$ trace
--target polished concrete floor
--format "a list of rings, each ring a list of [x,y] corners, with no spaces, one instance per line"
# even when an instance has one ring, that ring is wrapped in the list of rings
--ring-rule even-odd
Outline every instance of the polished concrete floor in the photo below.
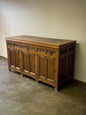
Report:
[[[15,72],[9,72],[8,70],[7,63],[7,59],[0,57],[0,115],[86,115],[86,84],[81,82],[75,81],[66,86],[58,92],[57,92],[51,87],[42,83],[38,83],[33,80],[33,79],[21,76],[21,75]]]

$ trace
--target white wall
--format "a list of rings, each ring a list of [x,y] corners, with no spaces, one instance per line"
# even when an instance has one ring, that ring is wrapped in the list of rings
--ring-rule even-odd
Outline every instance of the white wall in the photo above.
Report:
[[[75,65],[75,79],[77,79],[86,82],[86,33],[85,35],[86,27],[86,0],[0,0],[0,55],[6,57],[7,57],[6,51],[6,47],[5,40],[4,40],[6,36],[17,35],[25,34],[27,35],[42,36],[54,38],[66,39],[77,40],[76,56]]]

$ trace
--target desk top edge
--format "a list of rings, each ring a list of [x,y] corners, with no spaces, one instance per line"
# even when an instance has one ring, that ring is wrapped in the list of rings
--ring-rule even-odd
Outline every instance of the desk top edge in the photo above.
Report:
[[[21,36],[16,36],[6,37],[6,40],[9,40],[21,42],[26,42],[26,43],[30,42],[35,43],[44,44],[51,45],[59,47],[65,45],[65,44],[74,43],[75,45],[76,41],[74,40],[70,40],[62,39],[50,38],[46,37],[48,38],[44,37],[33,36],[23,35],[19,35]]]

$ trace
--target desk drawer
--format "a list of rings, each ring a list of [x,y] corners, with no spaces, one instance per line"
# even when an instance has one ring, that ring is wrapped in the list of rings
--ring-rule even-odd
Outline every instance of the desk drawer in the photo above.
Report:
[[[52,48],[42,47],[38,47],[37,50],[38,53],[42,55],[43,53],[43,55],[52,56],[56,56],[56,49]]]

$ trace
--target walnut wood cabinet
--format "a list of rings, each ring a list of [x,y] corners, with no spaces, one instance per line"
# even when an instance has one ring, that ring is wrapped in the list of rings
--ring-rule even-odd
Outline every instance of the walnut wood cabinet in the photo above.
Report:
[[[54,87],[57,90],[59,90],[64,83],[70,79],[73,78],[74,68],[74,63],[75,47],[76,41],[68,40],[55,39],[39,37],[29,36],[21,35],[23,36],[19,36],[7,37],[6,40],[7,44],[8,60],[8,66],[9,70],[13,70],[18,72],[24,75],[26,75],[35,79],[37,80],[35,81],[40,81],[50,85]]]

